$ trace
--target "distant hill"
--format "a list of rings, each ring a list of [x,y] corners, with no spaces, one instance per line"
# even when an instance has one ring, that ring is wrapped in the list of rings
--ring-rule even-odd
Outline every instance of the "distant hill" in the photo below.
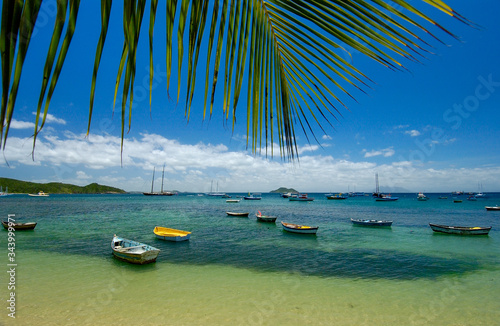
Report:
[[[286,193],[290,192],[291,193],[298,193],[298,191],[292,188],[279,187],[281,188],[274,190],[270,191],[270,193]]]
[[[74,185],[55,182],[47,183],[36,183],[7,178],[0,178],[0,185],[4,191],[8,188],[8,193],[38,193],[39,191],[43,191],[47,193],[72,194],[92,194],[115,193],[126,193],[124,190],[112,187],[97,184],[96,182],[83,187]]]

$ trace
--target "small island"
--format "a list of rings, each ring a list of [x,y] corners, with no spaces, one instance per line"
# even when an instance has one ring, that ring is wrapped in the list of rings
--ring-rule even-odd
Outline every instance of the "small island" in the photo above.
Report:
[[[270,193],[298,193],[298,191],[292,188],[289,188],[281,187],[275,190],[270,191]]]
[[[9,194],[16,194],[37,193],[41,191],[51,194],[122,194],[127,192],[121,189],[103,185],[100,185],[96,183],[92,183],[86,186],[80,186],[56,182],[44,183],[38,183],[30,182],[7,178],[0,178],[0,185],[4,189],[8,189]]]

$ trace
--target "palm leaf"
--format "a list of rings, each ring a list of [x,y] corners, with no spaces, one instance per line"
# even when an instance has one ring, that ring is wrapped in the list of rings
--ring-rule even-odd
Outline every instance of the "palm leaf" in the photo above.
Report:
[[[5,149],[5,144],[8,136],[10,123],[12,119],[12,115],[15,105],[23,66],[26,55],[40,7],[41,3],[40,1],[27,1],[23,9],[21,19],[19,26],[19,32],[20,40],[15,64],[15,68],[13,81],[9,96],[8,102],[6,110],[4,108],[4,102],[2,102],[2,113],[0,119],[0,124],[2,136],[1,135],[0,140],[3,139],[3,146]],[[3,134],[4,118],[6,121],[5,134]],[[2,143],[0,141],[0,148],[2,147]]]
[[[97,46],[93,72],[92,79],[90,98],[89,114],[89,118],[87,131],[87,135],[89,134],[92,115],[93,109],[95,90],[96,85],[97,73],[99,68],[100,62],[102,56],[103,48],[107,34],[109,23],[112,0],[101,0],[101,31],[99,39]]]
[[[453,38],[459,38],[408,0],[260,0],[213,0],[182,0],[177,11],[177,0],[168,0],[166,7],[166,55],[167,93],[170,88],[174,34],[174,27],[177,22],[177,99],[178,103],[182,84],[186,85],[186,116],[189,121],[199,70],[199,54],[206,52],[203,116],[205,120],[209,96],[211,118],[216,98],[220,93],[222,100],[221,108],[226,120],[231,119],[233,131],[242,93],[246,96],[247,122],[247,143],[254,153],[273,145],[276,133],[281,156],[293,160],[297,154],[295,124],[299,125],[309,141],[309,134],[316,138],[312,122],[324,132],[323,123],[331,124],[329,119],[338,119],[341,113],[337,106],[345,107],[342,97],[356,98],[353,91],[364,92],[371,81],[361,70],[341,55],[355,50],[392,70],[406,70],[403,59],[417,62],[432,51],[431,41],[439,40],[434,31],[443,32]],[[4,146],[13,111],[23,63],[29,42],[17,45],[18,34],[29,40],[40,1],[3,1],[0,43],[2,59],[2,92],[0,144]],[[119,87],[123,86],[121,107],[122,125],[122,152],[125,125],[126,107],[128,102],[128,128],[131,128],[137,49],[146,0],[124,1],[123,20],[124,43],[117,73],[113,108]],[[75,27],[79,1],[71,0],[68,28],[54,70],[52,70],[63,29],[66,25],[67,0],[58,0],[56,20],[45,64],[36,117],[34,141],[44,124],[48,109]],[[89,125],[91,120],[98,69],[104,46],[110,17],[111,0],[101,0],[101,33],[97,46],[90,94]],[[153,61],[153,33],[158,1],[151,0],[149,30],[149,64],[150,108],[152,99]],[[422,2],[469,26],[476,26],[441,0],[422,0]],[[209,32],[205,33],[209,4],[214,4]],[[220,70],[224,69],[223,90],[217,91]],[[39,127],[40,110],[49,86],[42,122]],[[12,86],[11,79],[16,47],[19,51]],[[181,81],[183,62],[187,62],[187,80]],[[241,89],[246,80],[246,90]]]

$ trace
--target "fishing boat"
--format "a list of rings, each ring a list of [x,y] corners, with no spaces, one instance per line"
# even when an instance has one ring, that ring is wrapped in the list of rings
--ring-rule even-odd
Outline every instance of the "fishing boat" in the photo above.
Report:
[[[307,194],[300,194],[296,196],[293,196],[289,197],[289,201],[312,201],[315,199],[311,197],[310,196],[309,198]]]
[[[389,227],[392,225],[393,221],[384,220],[366,219],[352,219],[351,217],[351,221],[354,225],[369,226],[388,227]]]
[[[394,197],[389,194],[387,195],[383,194],[379,194],[377,198],[376,196],[376,201],[395,201],[399,199],[399,197]]]
[[[2,224],[5,229],[7,229],[10,227],[14,228],[14,230],[31,230],[35,228],[37,224],[36,222],[16,223],[10,222],[10,223],[6,221],[2,221]]]
[[[435,232],[451,234],[464,235],[488,235],[488,234],[492,227],[479,227],[455,226],[451,226],[441,225],[429,223],[429,225],[432,229]]]
[[[245,201],[246,200],[261,200],[262,198],[260,193],[252,194],[248,193],[248,196],[243,197]]]
[[[419,194],[418,192],[417,199],[419,201],[427,201],[429,199],[426,195],[421,192]]]
[[[485,206],[486,210],[489,211],[500,211],[500,206]]]
[[[47,193],[42,192],[44,191],[40,191],[36,194],[28,194],[28,196],[35,197],[47,197],[50,195]]]
[[[135,264],[145,264],[155,262],[160,251],[160,250],[152,246],[135,241],[122,238],[115,235],[114,234],[111,244],[112,251],[114,256],[119,259]]]
[[[337,193],[339,194],[332,194],[326,195],[326,198],[330,200],[343,200],[348,198],[349,197],[341,193]]]
[[[163,240],[172,241],[176,241],[174,242],[189,240],[190,238],[191,232],[185,231],[169,228],[164,227],[156,226],[153,231],[157,238]]]
[[[256,213],[257,221],[264,222],[275,222],[277,218],[276,216],[272,216],[262,215],[260,211],[258,211],[257,215]]]
[[[229,212],[229,211],[225,213],[229,216],[244,217],[248,217],[249,213],[247,212]]]
[[[456,203],[462,203],[462,200],[458,199],[454,199],[453,202]]]
[[[317,226],[312,226],[302,225],[290,223],[286,223],[282,221],[281,223],[283,227],[284,230],[290,232],[294,233],[307,234],[316,234],[319,227]]]

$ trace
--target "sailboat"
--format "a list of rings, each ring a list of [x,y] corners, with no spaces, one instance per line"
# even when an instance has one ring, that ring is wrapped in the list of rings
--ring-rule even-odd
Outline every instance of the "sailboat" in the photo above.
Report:
[[[206,194],[209,196],[214,197],[221,197],[225,198],[228,196],[225,193],[221,192],[218,191],[218,183],[217,181],[216,188],[216,192],[213,192],[213,179],[211,183],[211,188],[210,193]]]
[[[150,196],[154,195],[158,195],[158,193],[156,193],[153,191],[154,187],[154,181],[155,169],[154,167],[153,173],[151,189],[151,192],[144,192],[143,195]]]
[[[376,183],[376,189],[374,193],[371,195],[374,197],[380,197],[381,193],[380,195],[379,186],[378,174],[377,172],[375,177]]]
[[[165,163],[163,166],[162,175],[162,179],[161,190],[159,194],[159,195],[166,196],[173,196],[174,194],[173,192],[165,191],[163,189],[164,173]]]
[[[390,195],[382,194],[381,194],[379,190],[379,186],[378,173],[376,173],[376,190],[373,194],[372,196],[375,197],[376,201],[394,201],[398,200],[399,197],[394,197],[389,194]]]
[[[6,196],[10,195],[8,193],[8,187],[6,187],[5,193],[0,185],[0,197]]]
[[[154,167],[153,173],[152,184],[151,188],[151,192],[145,192],[142,194],[149,196],[172,196],[175,194],[172,192],[167,192],[163,190],[164,172],[165,165],[163,166],[162,177],[162,181],[161,190],[158,194],[158,192],[154,192],[154,179],[155,169]]]

